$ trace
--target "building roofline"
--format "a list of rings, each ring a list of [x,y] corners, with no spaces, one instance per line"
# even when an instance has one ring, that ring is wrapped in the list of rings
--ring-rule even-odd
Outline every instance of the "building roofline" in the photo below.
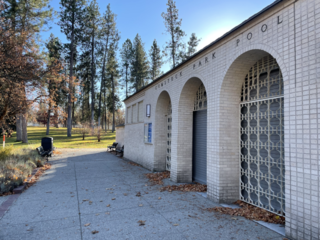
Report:
[[[139,90],[133,94],[124,99],[123,101],[125,101],[139,93],[144,90],[148,87],[157,82],[161,79],[165,77],[173,72],[181,66],[189,62],[208,49],[227,37],[233,33],[237,30],[253,20],[264,13],[278,4],[284,1],[285,0],[277,0],[272,3],[264,8],[260,11],[241,23],[220,37],[197,52],[189,58],[179,64],[174,68],[168,71],[162,75],[157,78],[153,81]]]

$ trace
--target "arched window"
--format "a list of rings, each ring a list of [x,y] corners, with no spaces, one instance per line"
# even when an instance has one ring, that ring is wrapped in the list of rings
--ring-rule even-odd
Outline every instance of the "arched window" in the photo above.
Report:
[[[203,84],[201,84],[196,94],[194,102],[194,111],[198,111],[202,110],[207,109],[207,94],[205,88]]]

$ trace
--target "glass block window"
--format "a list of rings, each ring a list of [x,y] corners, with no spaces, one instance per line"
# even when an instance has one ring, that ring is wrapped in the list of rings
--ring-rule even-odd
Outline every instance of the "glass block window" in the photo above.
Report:
[[[138,121],[138,114],[137,109],[138,111],[137,106],[137,104],[134,104],[132,107],[132,121],[133,123],[137,123]]]
[[[207,96],[205,88],[203,84],[201,84],[196,94],[194,102],[194,111],[198,111],[202,110],[207,109]]]
[[[284,113],[283,82],[281,71],[275,59],[270,55],[259,60],[250,70],[246,76],[241,92],[240,115],[240,198],[244,201],[282,216],[285,216],[285,191],[284,140]]]
[[[132,113],[131,109],[133,108],[129,107],[127,109],[127,122],[128,124],[132,123]]]
[[[171,142],[172,124],[172,109],[171,100],[168,105],[167,116],[167,145],[166,162],[166,170],[169,171],[171,170]]]
[[[139,122],[143,122],[144,120],[144,112],[143,101],[142,101],[138,103],[138,120]]]

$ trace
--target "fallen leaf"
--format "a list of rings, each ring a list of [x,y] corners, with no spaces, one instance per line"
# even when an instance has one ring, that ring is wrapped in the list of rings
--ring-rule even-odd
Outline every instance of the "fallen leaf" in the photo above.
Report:
[[[89,205],[93,204],[92,203],[92,201],[89,201]]]
[[[127,196],[127,193],[122,194],[125,196]]]
[[[168,171],[164,171],[166,172],[154,173],[145,174],[147,178],[148,178],[151,183],[159,185],[163,185],[163,179],[171,178],[170,177],[170,172]]]
[[[104,202],[102,200],[99,202]]]
[[[139,207],[142,207],[143,205],[144,204],[140,204]]]
[[[89,201],[89,199],[85,199],[81,201],[84,201],[82,202]]]
[[[158,200],[162,199],[160,198],[162,197],[158,197]]]
[[[110,212],[106,212],[105,214],[110,215]]]
[[[140,227],[141,226],[145,225],[145,223],[146,221],[139,220],[138,222]]]
[[[135,195],[138,197],[142,196],[141,195],[141,193],[139,192]]]
[[[98,213],[94,215],[98,216],[101,214]]]
[[[179,224],[173,224],[173,226],[179,226]]]
[[[26,231],[33,231],[33,229],[29,229]]]
[[[88,223],[84,225],[85,227],[90,226],[91,223]]]
[[[232,218],[233,220],[237,220],[237,218]]]
[[[112,200],[116,200],[116,198],[112,198]]]
[[[107,207],[110,207],[110,204],[108,204]]]
[[[100,232],[96,230],[95,230],[91,232],[93,233],[91,234],[96,234]]]
[[[50,192],[45,192],[48,193],[52,193],[52,191],[48,191]]]

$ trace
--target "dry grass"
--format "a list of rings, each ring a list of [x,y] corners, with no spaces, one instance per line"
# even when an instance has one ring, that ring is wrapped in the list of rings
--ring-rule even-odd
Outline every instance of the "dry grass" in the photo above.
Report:
[[[8,147],[0,153],[3,158],[1,159],[0,164],[0,194],[4,194],[12,191],[16,187],[20,186],[27,178],[31,174],[33,169],[37,167],[43,167],[46,159],[40,157],[36,151],[30,148],[20,149],[15,149],[12,147]],[[5,154],[1,153],[5,152]]]

